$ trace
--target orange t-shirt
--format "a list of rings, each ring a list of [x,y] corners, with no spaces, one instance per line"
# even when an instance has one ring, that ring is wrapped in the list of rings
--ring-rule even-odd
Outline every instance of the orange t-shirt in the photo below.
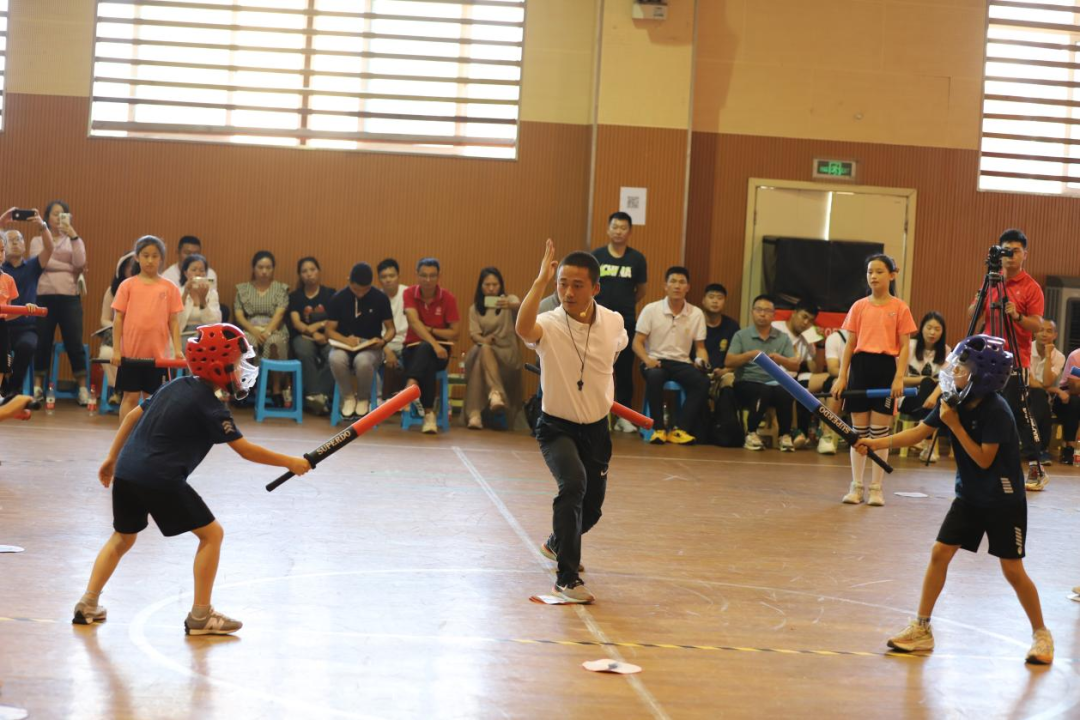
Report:
[[[902,333],[910,335],[917,332],[917,326],[907,305],[900,298],[892,297],[885,305],[877,306],[873,304],[870,296],[859,300],[851,307],[841,328],[857,334],[856,352],[890,355],[896,357],[900,354]]]
[[[179,288],[171,282],[160,277],[149,283],[139,276],[134,276],[121,283],[111,307],[115,310],[123,313],[122,357],[135,358],[163,358],[169,346],[170,336],[169,322],[172,315],[181,312],[183,308]]]
[[[0,271],[0,304],[10,304],[10,301],[16,299],[19,295],[17,287],[13,277]],[[8,315],[0,314],[0,320],[8,319]]]

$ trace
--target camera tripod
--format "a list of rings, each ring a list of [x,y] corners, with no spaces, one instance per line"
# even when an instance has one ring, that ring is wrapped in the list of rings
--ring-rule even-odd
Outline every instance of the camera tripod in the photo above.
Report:
[[[1001,260],[1002,256],[1011,257],[1013,251],[999,246],[991,246],[985,263],[988,269],[976,298],[966,337],[976,334],[983,308],[986,307],[985,333],[1005,339],[1013,357],[1013,363],[1010,381],[1015,381],[1017,385],[1022,421],[1029,435],[1034,456],[1028,463],[1037,465],[1040,478],[1044,473],[1039,458],[1038,450],[1041,444],[1041,439],[1031,411],[1026,373],[1021,365],[1014,323],[1006,313],[1005,307],[1010,301],[1006,289]],[[937,440],[936,431],[931,444],[930,455]],[[1020,430],[1022,450],[1024,445],[1024,430]]]

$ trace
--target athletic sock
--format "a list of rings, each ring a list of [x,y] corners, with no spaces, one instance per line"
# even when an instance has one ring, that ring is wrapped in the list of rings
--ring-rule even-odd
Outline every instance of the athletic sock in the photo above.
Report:
[[[884,477],[884,469],[875,463],[872,468],[871,486],[880,488]],[[878,426],[870,425],[869,434],[872,439],[880,439],[888,436],[889,432],[889,426]],[[887,463],[889,454],[889,448],[875,450],[875,455]]]
[[[859,454],[853,446],[849,452],[851,457],[852,479],[854,484],[861,486],[866,463],[866,456]],[[868,436],[869,428],[866,426],[861,426],[853,425],[853,430],[860,438],[864,438]]]
[[[929,616],[917,616],[916,622],[919,626],[924,628],[929,627],[931,619]]]
[[[86,591],[82,597],[80,602],[91,608],[98,606],[98,601],[100,597],[100,592],[96,592]]]
[[[192,618],[196,620],[202,620],[207,618],[210,613],[210,605],[201,605],[193,604],[191,612]]]

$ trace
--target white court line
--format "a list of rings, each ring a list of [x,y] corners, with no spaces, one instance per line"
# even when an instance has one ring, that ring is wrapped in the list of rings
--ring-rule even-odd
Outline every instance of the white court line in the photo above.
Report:
[[[543,569],[546,575],[550,567],[547,560],[541,555],[537,546],[492,488],[459,447],[454,446],[454,452],[498,510],[532,557]],[[671,720],[667,714],[653,695],[636,675],[623,675],[642,701],[648,706],[653,717],[659,720]],[[607,644],[611,642],[583,604],[574,604],[574,609],[593,637],[599,642]],[[607,645],[606,650],[618,662],[626,662],[619,651],[612,645]]]
[[[203,680],[212,685],[300,711],[306,717],[327,716],[351,718],[362,720],[378,720],[375,716],[365,715],[275,695],[208,674],[202,674],[166,656],[151,645],[144,633],[148,619],[161,608],[177,602],[179,597],[168,597],[148,606],[137,614],[129,628],[129,638],[144,654],[157,663],[185,676]],[[188,593],[180,597],[193,595]]]
[[[407,575],[428,574],[457,576],[470,574],[515,575],[535,575],[535,570],[464,567],[442,567],[438,568],[404,568],[326,571],[240,580],[217,584],[215,590],[255,587],[266,584],[332,577],[374,575]],[[912,610],[881,604],[805,591],[681,577],[643,576],[630,573],[606,573],[593,571],[593,575],[631,580],[637,582],[668,583],[687,591],[680,583],[696,583],[700,585],[782,593],[879,609],[910,617]],[[144,630],[150,617],[168,604],[192,598],[193,592],[186,592],[155,603],[137,614],[129,628],[129,637],[134,640],[138,634],[145,642],[135,644],[153,660],[179,673],[287,705],[300,703],[216,679],[196,672],[170,660],[152,648],[146,639]],[[1059,658],[1050,668],[1050,673],[1059,670],[1065,673],[1069,689],[1056,705],[1027,720],[1044,720],[1069,714],[1080,702],[1080,687],[1076,682],[1076,675],[1066,666],[1077,664],[1077,658]],[[1023,648],[1027,645],[1015,639],[985,629],[938,616],[934,621],[955,626]],[[936,652],[927,658],[1002,661],[1015,661],[1015,656],[986,656]],[[249,628],[244,633],[259,633],[259,629]],[[313,706],[302,702],[304,708],[310,710]],[[124,625],[111,619],[110,625]],[[337,632],[328,632],[330,636],[341,635]],[[442,636],[432,636],[433,641]],[[331,711],[339,715],[343,711]],[[469,636],[447,636],[465,638]],[[152,625],[157,628],[166,626]]]

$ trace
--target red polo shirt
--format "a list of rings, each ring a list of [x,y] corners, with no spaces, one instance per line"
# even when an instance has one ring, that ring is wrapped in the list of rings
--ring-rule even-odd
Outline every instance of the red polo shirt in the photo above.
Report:
[[[435,295],[430,302],[425,302],[421,297],[421,290],[419,284],[406,288],[403,292],[403,306],[405,310],[412,309],[417,311],[422,322],[429,328],[446,328],[450,323],[460,321],[455,297],[448,291],[443,290],[441,286],[437,286]],[[410,326],[405,338],[405,345],[420,342],[421,339]]]
[[[1044,308],[1044,296],[1041,287],[1027,272],[1022,270],[1019,274],[1005,281],[1005,290],[1008,297],[1016,306],[1018,312],[1022,315],[1029,316],[1034,315],[1043,316]],[[1021,367],[1026,368],[1030,367],[1031,351],[1033,334],[1024,328],[1018,323],[1014,322],[1013,326],[1019,346],[1019,356]],[[989,300],[996,303],[999,299],[999,293],[991,291]],[[985,311],[984,305],[984,324],[983,331],[986,332]]]

